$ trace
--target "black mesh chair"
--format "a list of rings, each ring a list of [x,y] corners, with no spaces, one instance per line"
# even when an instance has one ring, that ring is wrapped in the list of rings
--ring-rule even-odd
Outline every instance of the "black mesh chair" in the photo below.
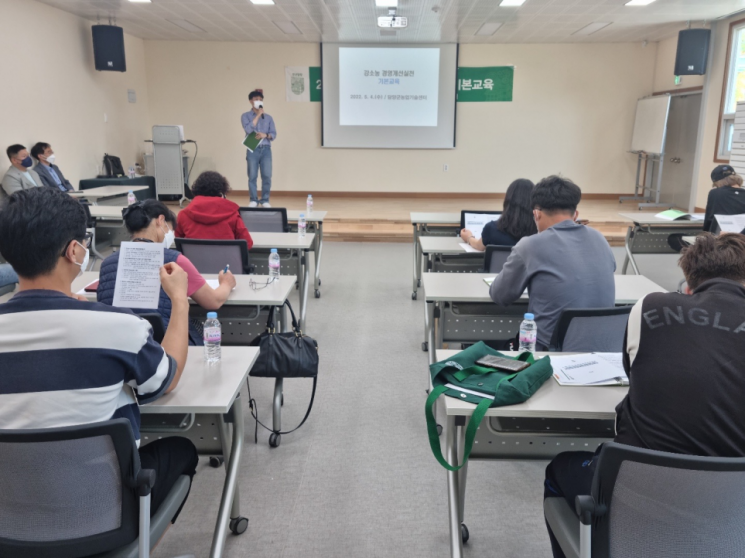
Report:
[[[149,322],[153,330],[153,338],[157,343],[161,343],[165,335],[165,328],[162,317],[158,312],[137,312],[138,315]]]
[[[550,351],[571,352],[622,352],[624,336],[629,314],[633,306],[622,306],[618,307],[589,309],[567,309],[562,312],[553,333],[549,348]]]
[[[484,272],[489,273],[500,273],[504,265],[511,253],[512,247],[508,246],[488,245],[486,247],[484,261]]]
[[[745,497],[745,458],[721,458],[680,455],[637,448],[610,442],[604,444],[599,455],[590,495],[577,497],[574,511],[564,498],[548,498],[544,500],[545,517],[567,558],[637,558],[644,557],[667,558],[715,556],[719,558],[740,558],[745,555],[745,539],[742,535],[742,520]]]
[[[0,557],[69,558],[93,556],[101,558],[147,558],[151,548],[160,538],[188,495],[190,483],[188,476],[181,476],[154,516],[150,518],[150,493],[155,480],[154,470],[142,470],[130,423],[127,419],[115,419],[110,421],[63,428],[31,430],[0,430]]]
[[[203,274],[216,274],[223,270],[228,263],[230,266],[230,270],[234,275],[251,273],[251,268],[249,262],[248,246],[246,240],[241,239],[229,240],[211,240],[175,238],[176,249],[192,262],[198,271]]]
[[[260,232],[289,232],[290,230],[288,223],[287,212],[285,208],[262,208],[258,207],[254,208],[242,207],[239,210],[240,214],[249,233]]]

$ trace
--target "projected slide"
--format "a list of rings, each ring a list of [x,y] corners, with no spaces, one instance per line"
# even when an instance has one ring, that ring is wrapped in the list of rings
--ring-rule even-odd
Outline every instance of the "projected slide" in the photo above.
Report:
[[[340,47],[339,52],[339,126],[381,126],[434,127],[438,126],[438,95],[440,83],[440,48],[350,48]]]

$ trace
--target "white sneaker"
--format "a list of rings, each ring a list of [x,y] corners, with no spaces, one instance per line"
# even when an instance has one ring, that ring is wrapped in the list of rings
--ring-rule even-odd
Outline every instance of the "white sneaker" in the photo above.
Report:
[[[270,203],[267,202],[262,204],[262,207],[267,208],[271,208],[271,207]]]
[[[254,208],[258,206],[258,203],[254,201],[251,201],[248,207],[250,208]]]

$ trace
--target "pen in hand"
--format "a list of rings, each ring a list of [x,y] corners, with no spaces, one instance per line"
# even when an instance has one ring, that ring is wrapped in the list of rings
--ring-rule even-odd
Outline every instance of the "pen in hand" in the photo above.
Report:
[[[225,269],[224,267],[223,273],[227,273],[229,270],[230,265],[228,264],[226,264]]]

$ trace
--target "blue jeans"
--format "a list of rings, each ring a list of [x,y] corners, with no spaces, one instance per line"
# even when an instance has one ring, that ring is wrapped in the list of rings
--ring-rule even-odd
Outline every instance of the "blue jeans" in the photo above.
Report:
[[[272,171],[272,155],[270,146],[263,145],[257,147],[254,152],[248,151],[246,156],[248,169],[250,200],[251,202],[268,203],[270,195]],[[261,196],[261,200],[259,200],[257,192],[257,180],[260,170],[262,183]]]
[[[10,264],[0,264],[0,287],[14,283],[18,283],[18,277],[13,269]]]

